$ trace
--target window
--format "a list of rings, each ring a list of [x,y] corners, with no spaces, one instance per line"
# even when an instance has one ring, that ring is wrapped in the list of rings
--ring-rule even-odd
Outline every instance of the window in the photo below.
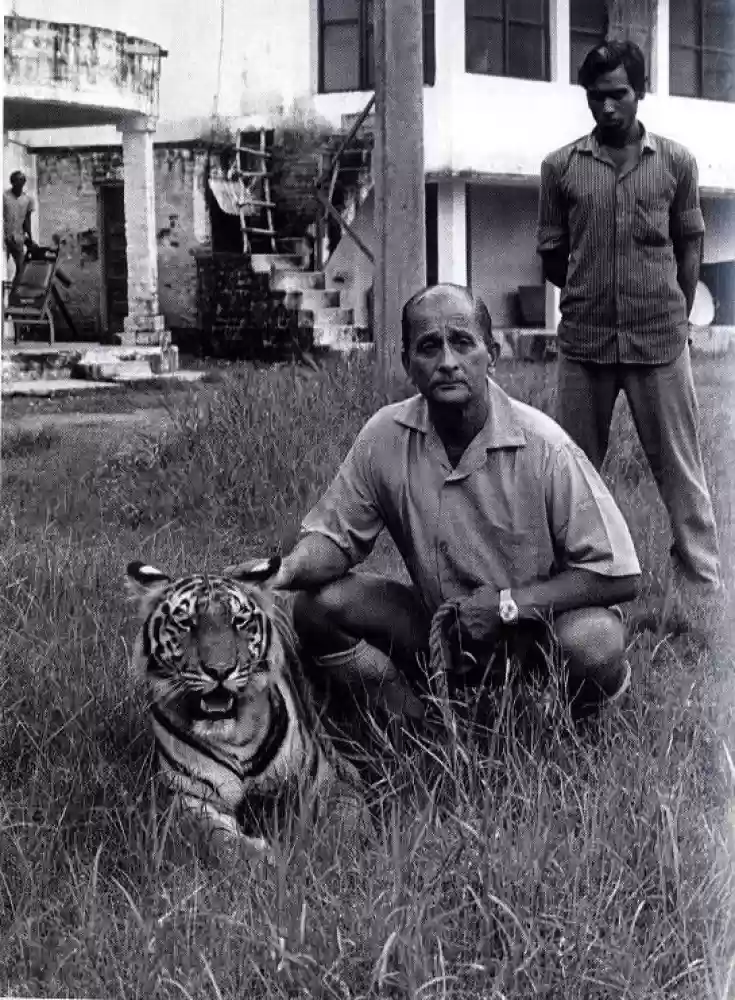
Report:
[[[735,102],[735,5],[732,0],[671,0],[670,13],[670,93],[674,95]]]
[[[329,92],[359,90],[372,90],[374,86],[374,55],[373,0],[320,0],[319,14],[320,76],[319,86],[320,92]],[[435,67],[434,28],[434,0],[423,0],[423,60],[425,85],[434,84]]]
[[[540,80],[549,80],[549,29],[548,0],[465,0],[466,26],[466,72]]]
[[[579,69],[588,51],[606,39],[609,25],[608,13],[606,0],[570,0],[570,82],[576,83]]]

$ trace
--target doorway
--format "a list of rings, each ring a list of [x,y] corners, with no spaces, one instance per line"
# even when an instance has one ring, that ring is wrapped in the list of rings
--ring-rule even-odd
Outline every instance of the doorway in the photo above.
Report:
[[[100,302],[101,331],[109,339],[122,332],[128,309],[127,295],[128,291],[124,199],[124,186],[122,182],[105,182],[98,187],[98,211],[100,238],[101,289]]]

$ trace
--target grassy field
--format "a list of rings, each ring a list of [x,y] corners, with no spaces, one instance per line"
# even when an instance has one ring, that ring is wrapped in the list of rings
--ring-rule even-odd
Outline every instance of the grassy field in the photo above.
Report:
[[[142,438],[133,456],[72,431],[4,434],[0,603],[0,995],[153,998],[424,998],[596,1000],[730,1000],[735,994],[733,761],[733,646],[729,621],[701,615],[710,640],[631,633],[634,690],[624,711],[581,733],[570,727],[559,709],[546,721],[533,698],[499,697],[488,741],[449,738],[384,761],[382,826],[364,843],[334,843],[325,827],[287,832],[279,862],[270,870],[196,854],[179,831],[174,812],[157,800],[142,695],[129,681],[127,667],[135,627],[123,595],[124,565],[135,557],[173,571],[215,569],[247,556],[290,546],[304,511],[326,485],[360,425],[380,402],[363,359],[306,379],[286,369],[256,373],[245,367],[226,373],[210,395],[177,395],[173,427],[159,438]],[[643,593],[629,614],[657,611],[667,575],[668,525],[624,407],[620,407],[605,474],[631,526],[644,568]],[[716,505],[727,584],[733,585],[734,434],[729,412],[735,374],[727,362],[701,361],[696,368],[708,476]],[[513,394],[547,410],[553,403],[553,370],[540,365],[503,365],[497,379]],[[370,562],[397,571],[397,555],[382,541]]]

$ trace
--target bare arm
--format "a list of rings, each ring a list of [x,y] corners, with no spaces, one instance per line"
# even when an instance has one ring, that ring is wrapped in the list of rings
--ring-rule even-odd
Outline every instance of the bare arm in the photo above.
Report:
[[[576,568],[563,571],[549,580],[538,581],[510,590],[519,610],[520,623],[543,620],[550,615],[585,607],[604,607],[634,599],[638,590],[639,576],[608,577]],[[463,635],[480,644],[494,641],[501,626],[499,611],[499,593],[494,586],[482,586],[459,602],[459,625]]]
[[[637,596],[640,577],[636,575],[621,577],[609,577],[576,568],[563,571],[549,580],[541,581],[513,590],[513,596],[518,606],[521,620],[535,619],[552,611],[557,614],[578,608],[595,606],[603,607],[632,600]]]
[[[271,585],[274,589],[289,590],[313,589],[321,587],[344,576],[350,568],[351,562],[347,555],[338,545],[325,535],[317,533],[310,533],[301,538],[289,555],[284,558],[278,572]]]
[[[700,271],[702,252],[702,236],[693,236],[687,239],[678,240],[674,244],[674,250],[677,262],[677,281],[685,296],[687,311],[687,315],[690,315],[693,305]]]

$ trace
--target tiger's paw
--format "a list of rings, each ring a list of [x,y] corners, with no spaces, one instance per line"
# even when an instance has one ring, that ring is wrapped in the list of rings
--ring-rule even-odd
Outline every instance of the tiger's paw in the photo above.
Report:
[[[234,834],[228,830],[215,830],[210,833],[208,846],[212,856],[220,863],[232,863],[245,862],[251,865],[261,862],[271,866],[276,864],[276,855],[271,845],[263,837],[251,837],[240,833]]]

